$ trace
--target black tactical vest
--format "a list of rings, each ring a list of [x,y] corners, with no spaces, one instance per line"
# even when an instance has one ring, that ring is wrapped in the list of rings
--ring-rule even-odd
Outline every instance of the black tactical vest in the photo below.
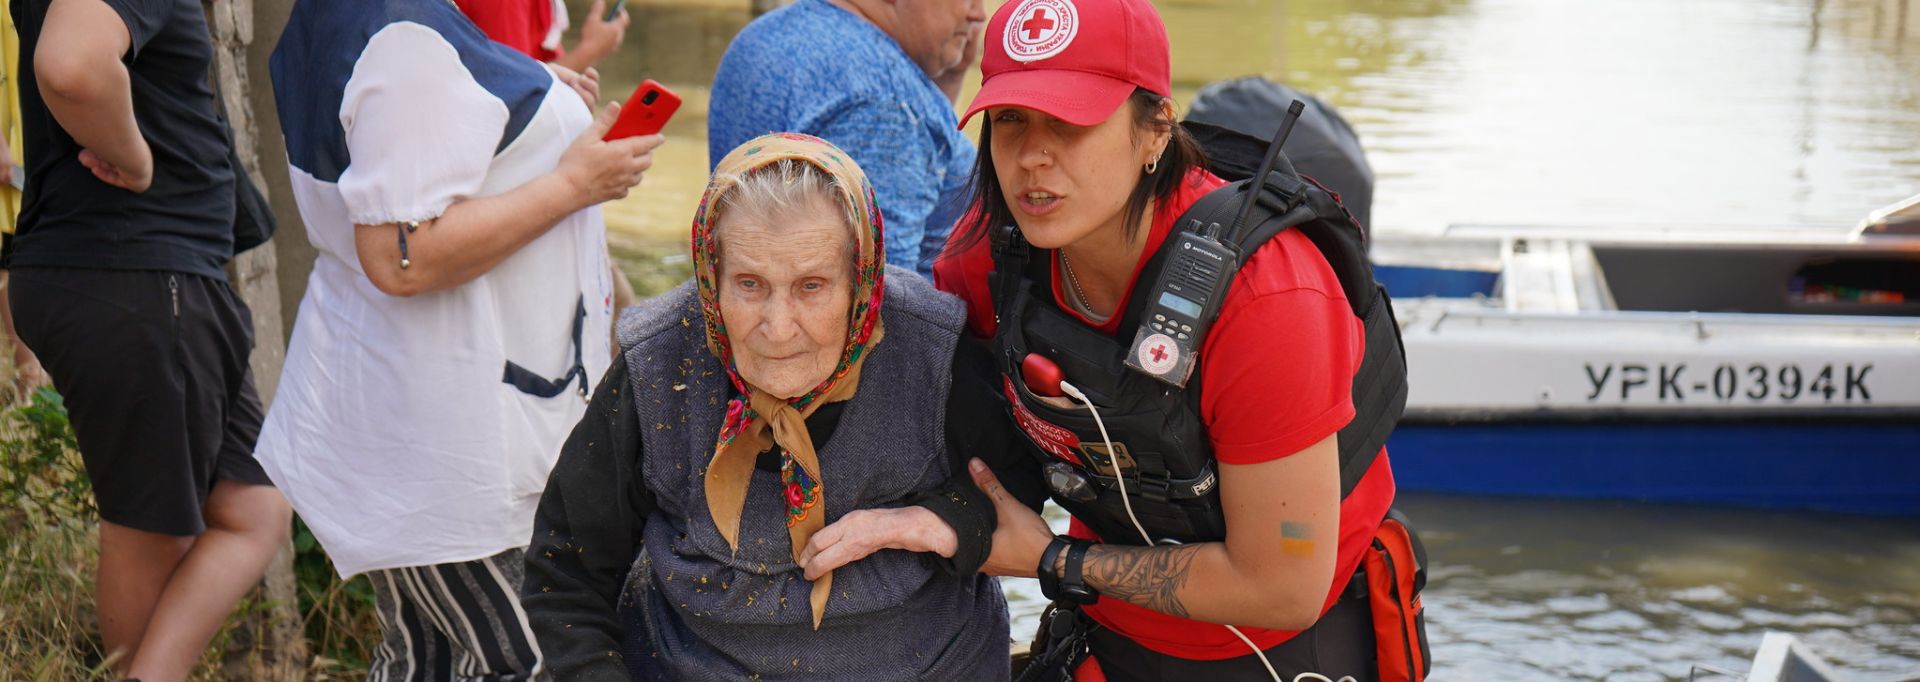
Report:
[[[1217,467],[1200,409],[1202,367],[1197,367],[1185,389],[1172,387],[1124,365],[1128,346],[1167,258],[1166,247],[1150,257],[1123,311],[1117,339],[1082,323],[1052,303],[1050,254],[1030,248],[1015,226],[1007,226],[994,235],[992,287],[998,326],[993,343],[1011,413],[1044,465],[1055,501],[1108,542],[1139,545],[1140,536],[1126,516],[1115,474],[1124,475],[1134,514],[1154,540],[1219,541],[1227,532],[1217,489]],[[1366,234],[1330,191],[1294,172],[1284,158],[1261,184],[1247,179],[1253,172],[1217,162],[1211,170],[1234,182],[1206,194],[1177,219],[1174,230],[1193,230],[1212,222],[1230,225],[1250,188],[1260,191],[1245,238],[1238,241],[1239,266],[1263,244],[1289,228],[1301,230],[1329,261],[1365,334],[1365,354],[1351,386],[1356,417],[1338,433],[1342,499],[1350,493],[1377,456],[1404,409],[1408,389],[1404,352],[1387,294],[1375,280],[1366,253]],[[1021,363],[1032,352],[1052,360],[1098,407],[1115,452],[1108,453],[1094,419],[1085,408],[1062,409],[1042,401],[1029,391],[1021,376]],[[1269,348],[1275,362],[1286,362],[1287,348]],[[1179,242],[1175,233],[1163,243],[1169,247]]]

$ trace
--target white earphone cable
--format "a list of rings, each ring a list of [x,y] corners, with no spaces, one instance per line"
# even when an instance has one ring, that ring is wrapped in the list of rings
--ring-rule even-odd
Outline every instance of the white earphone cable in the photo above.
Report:
[[[1124,475],[1115,450],[1096,406],[1084,393],[1067,381],[1061,380],[1060,385],[1062,391],[1082,404],[1094,418],[1105,448],[1107,456],[1113,467],[1114,475],[1127,516],[1142,539],[1150,546],[1158,544],[1145,530],[1132,509]],[[1231,625],[1222,625],[1253,652],[1275,682],[1286,682],[1269,661],[1264,652],[1236,627]],[[1304,672],[1294,678],[1293,682],[1312,680],[1319,682],[1336,682],[1318,673]],[[1351,676],[1342,677],[1339,682],[1355,682]]]

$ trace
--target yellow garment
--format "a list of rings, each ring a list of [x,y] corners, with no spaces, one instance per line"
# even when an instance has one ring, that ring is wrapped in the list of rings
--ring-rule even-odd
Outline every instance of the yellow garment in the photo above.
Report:
[[[0,134],[4,135],[10,157],[4,161],[20,169],[23,165],[21,159],[23,141],[20,126],[21,114],[18,87],[19,42],[10,11],[10,0],[0,0],[0,58],[4,63],[4,73],[0,78],[0,119]],[[15,224],[21,208],[22,192],[12,184],[0,184],[0,231],[9,234],[15,233]],[[15,177],[15,183],[24,182],[25,177]]]

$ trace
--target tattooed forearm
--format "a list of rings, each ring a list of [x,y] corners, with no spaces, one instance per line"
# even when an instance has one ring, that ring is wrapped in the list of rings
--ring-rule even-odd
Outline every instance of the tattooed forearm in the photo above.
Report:
[[[1091,548],[1084,562],[1083,570],[1086,582],[1104,596],[1118,599],[1159,612],[1183,618],[1190,616],[1178,593],[1187,581],[1188,573],[1195,556],[1202,550],[1202,546],[1142,547],[1124,547],[1100,543]]]

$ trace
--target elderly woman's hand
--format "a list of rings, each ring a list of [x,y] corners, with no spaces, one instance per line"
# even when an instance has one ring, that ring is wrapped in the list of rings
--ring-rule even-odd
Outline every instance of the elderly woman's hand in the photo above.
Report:
[[[814,580],[827,572],[866,557],[881,549],[900,549],[916,552],[931,552],[951,558],[957,549],[957,537],[954,531],[934,513],[922,507],[911,506],[899,508],[854,510],[816,532],[797,559],[808,580]]]

